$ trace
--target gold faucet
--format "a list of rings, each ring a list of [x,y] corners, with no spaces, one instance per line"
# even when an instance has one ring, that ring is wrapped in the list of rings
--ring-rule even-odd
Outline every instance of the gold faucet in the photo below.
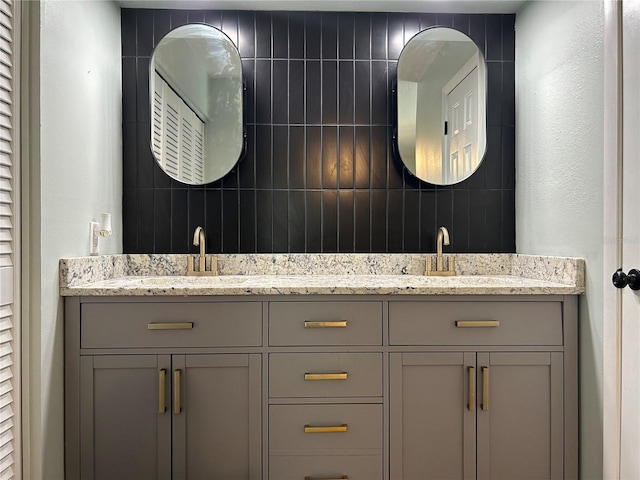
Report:
[[[210,270],[206,270],[205,240],[205,236],[204,229],[199,225],[195,230],[193,240],[193,246],[200,246],[199,255],[199,267],[198,271],[195,271],[194,264],[194,258],[191,256],[188,257],[187,274],[189,276],[208,276],[217,275],[217,257],[211,257],[211,263]]]
[[[445,226],[441,226],[438,230],[437,234],[436,249],[436,271],[432,270],[432,259],[429,255],[426,260],[426,266],[425,275],[434,276],[452,276],[456,275],[454,263],[454,258],[450,256],[447,259],[447,269],[444,268],[444,258],[442,254],[442,245],[450,245],[449,233]]]

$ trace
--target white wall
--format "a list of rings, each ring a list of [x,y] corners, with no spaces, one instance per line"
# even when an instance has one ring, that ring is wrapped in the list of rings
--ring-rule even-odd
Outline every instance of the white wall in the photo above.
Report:
[[[604,62],[604,12],[602,1],[583,0],[579,1],[533,1],[525,5],[516,15],[516,103],[517,121],[516,146],[516,236],[518,253],[530,254],[580,256],[586,258],[586,293],[580,300],[580,445],[581,479],[602,479],[603,317],[602,281],[603,236]]]
[[[32,288],[33,297],[40,296],[40,305],[30,313],[30,393],[31,453],[29,479],[64,479],[63,431],[63,305],[58,293],[58,258],[87,255],[89,251],[89,221],[98,219],[101,212],[113,213],[113,236],[100,241],[101,253],[118,253],[122,251],[122,150],[120,9],[111,1],[45,0],[40,6],[40,155],[32,157],[32,185],[40,187],[31,191],[32,207],[31,220],[40,219],[33,224],[32,239],[34,244],[40,243],[40,257],[33,259],[31,285],[39,284],[39,292]]]

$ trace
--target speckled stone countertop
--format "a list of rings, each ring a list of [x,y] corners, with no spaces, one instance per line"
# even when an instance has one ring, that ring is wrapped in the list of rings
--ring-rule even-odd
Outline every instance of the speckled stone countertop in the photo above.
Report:
[[[453,255],[458,275],[453,277],[434,277],[424,276],[426,254],[253,254],[217,255],[219,275],[211,277],[186,277],[187,255],[140,255],[124,254],[62,259],[60,263],[60,295],[65,296],[157,296],[248,295],[390,294],[439,295],[527,295],[552,294],[567,295],[584,293],[584,260],[577,258],[533,256],[514,254],[475,254]]]

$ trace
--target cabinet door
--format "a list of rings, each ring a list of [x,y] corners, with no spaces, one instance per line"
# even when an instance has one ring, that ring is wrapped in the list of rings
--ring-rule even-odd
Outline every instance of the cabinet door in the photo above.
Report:
[[[173,355],[172,360],[174,397],[172,410],[174,434],[173,479],[244,480],[261,480],[261,354],[221,354],[217,355]]]
[[[395,353],[390,356],[390,478],[394,480],[424,480],[459,479],[470,480],[475,478],[475,360],[475,353]]]
[[[477,431],[478,480],[563,479],[563,358],[560,352],[506,353],[478,353],[478,394]]]
[[[115,356],[85,356],[80,359],[80,402],[82,406],[80,420],[81,478],[89,480],[111,479],[116,480],[171,479],[171,415],[162,409],[163,400],[168,399],[170,381],[166,381],[171,368],[169,356],[143,355],[119,355]]]

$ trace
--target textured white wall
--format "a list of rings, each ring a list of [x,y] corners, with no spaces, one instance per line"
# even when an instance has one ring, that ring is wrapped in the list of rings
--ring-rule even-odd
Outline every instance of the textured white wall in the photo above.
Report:
[[[527,3],[516,15],[516,110],[517,114],[516,153],[516,237],[518,253],[529,254],[580,256],[586,258],[587,268],[587,294],[580,299],[580,377],[581,479],[602,479],[602,430],[603,310],[602,287],[603,230],[604,68],[604,11],[602,1],[583,0],[579,1],[535,1]]]
[[[32,233],[40,243],[40,258],[32,260],[40,282],[40,310],[32,312],[30,340],[31,407],[31,479],[64,479],[63,439],[63,308],[58,292],[58,261],[60,257],[83,256],[89,253],[89,221],[98,219],[101,212],[110,211],[113,216],[113,236],[100,240],[101,253],[118,253],[122,251],[122,150],[120,9],[111,1],[45,0],[40,5],[40,155],[32,169],[40,184],[39,191],[32,191],[34,219],[40,218]]]

